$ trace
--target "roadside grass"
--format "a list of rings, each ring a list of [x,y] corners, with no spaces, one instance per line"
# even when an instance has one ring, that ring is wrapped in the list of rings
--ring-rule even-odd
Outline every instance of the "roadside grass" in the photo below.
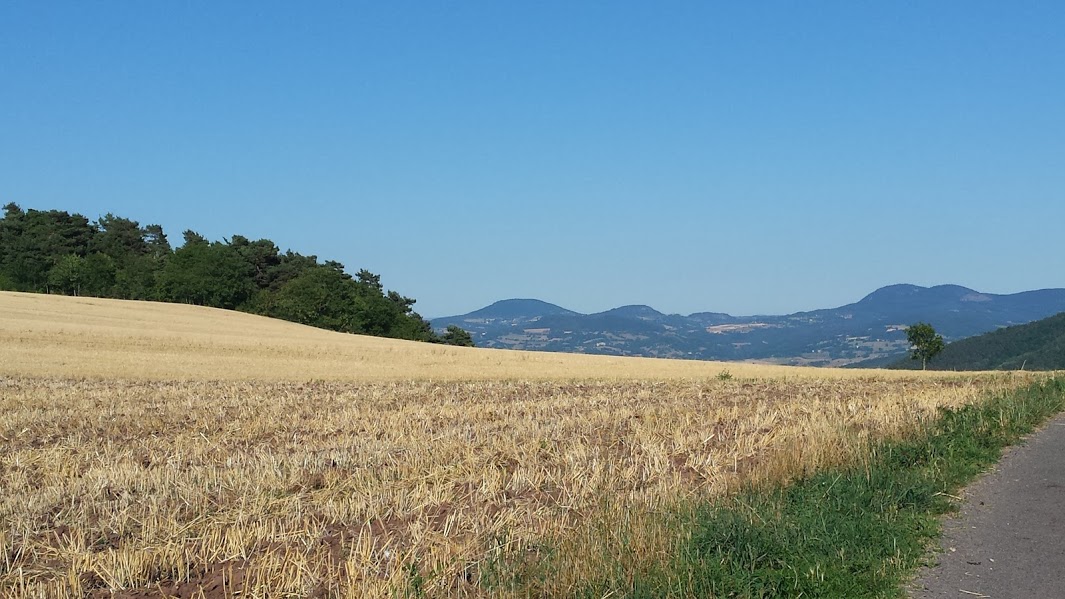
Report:
[[[906,583],[926,560],[931,544],[940,532],[939,516],[953,510],[956,492],[999,458],[1003,450],[1065,407],[1065,379],[1058,377],[995,395],[982,402],[955,409],[943,408],[911,438],[874,444],[866,459],[849,467],[829,469],[787,484],[750,486],[729,497],[692,506],[672,516],[668,525],[687,530],[671,555],[656,566],[633,572],[618,558],[618,567],[578,590],[577,597],[902,597]]]

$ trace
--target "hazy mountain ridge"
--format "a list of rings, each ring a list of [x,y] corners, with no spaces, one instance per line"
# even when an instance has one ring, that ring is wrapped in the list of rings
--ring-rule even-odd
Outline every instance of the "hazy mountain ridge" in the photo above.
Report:
[[[907,350],[904,326],[919,321],[930,322],[949,342],[1008,326],[1031,322],[1065,310],[1065,289],[1048,289],[1004,295],[988,294],[954,284],[929,287],[899,284],[878,289],[856,302],[839,307],[777,316],[736,316],[714,312],[699,312],[688,315],[662,313],[649,306],[625,306],[592,314],[583,314],[538,300],[504,300],[465,315],[431,319],[434,327],[441,330],[451,323],[469,330],[478,346],[549,351],[721,360],[754,360],[787,364],[842,365],[901,354]]]
[[[533,299],[509,299],[499,301],[463,316],[467,319],[529,319],[549,315],[576,315],[577,313],[544,301]]]

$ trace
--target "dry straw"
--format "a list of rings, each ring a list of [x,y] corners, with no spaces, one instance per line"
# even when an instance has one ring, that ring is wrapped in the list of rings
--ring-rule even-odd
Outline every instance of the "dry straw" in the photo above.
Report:
[[[186,306],[0,293],[0,558],[0,596],[72,597],[128,591],[210,596],[385,597],[419,583],[429,596],[483,596],[487,567],[497,560],[535,565],[551,547],[555,568],[537,592],[562,596],[618,560],[634,572],[667,553],[678,536],[662,515],[683,502],[724,494],[744,481],[781,480],[857,457],[873,439],[904,435],[940,406],[964,404],[1017,378],[816,370],[729,364],[732,380],[718,380],[723,364],[461,349],[335,334],[252,316]]]

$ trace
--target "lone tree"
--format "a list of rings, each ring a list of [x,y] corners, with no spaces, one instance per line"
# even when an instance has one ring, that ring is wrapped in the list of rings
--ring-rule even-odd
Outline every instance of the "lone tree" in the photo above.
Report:
[[[910,326],[907,330],[907,337],[908,341],[912,347],[911,354],[912,359],[922,361],[922,369],[926,369],[927,362],[943,351],[944,347],[944,341],[941,335],[937,334],[933,327],[929,324],[920,322]]]

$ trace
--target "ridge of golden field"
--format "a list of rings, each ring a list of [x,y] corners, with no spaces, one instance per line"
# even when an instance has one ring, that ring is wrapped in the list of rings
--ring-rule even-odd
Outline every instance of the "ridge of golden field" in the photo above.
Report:
[[[241,312],[181,304],[7,292],[0,292],[0,375],[80,377],[106,379],[161,380],[354,381],[425,380],[499,380],[519,378],[527,380],[602,379],[702,379],[716,376],[725,370],[741,378],[911,378],[917,376],[945,376],[941,373],[806,368],[755,364],[607,356],[457,347],[339,333]]]

